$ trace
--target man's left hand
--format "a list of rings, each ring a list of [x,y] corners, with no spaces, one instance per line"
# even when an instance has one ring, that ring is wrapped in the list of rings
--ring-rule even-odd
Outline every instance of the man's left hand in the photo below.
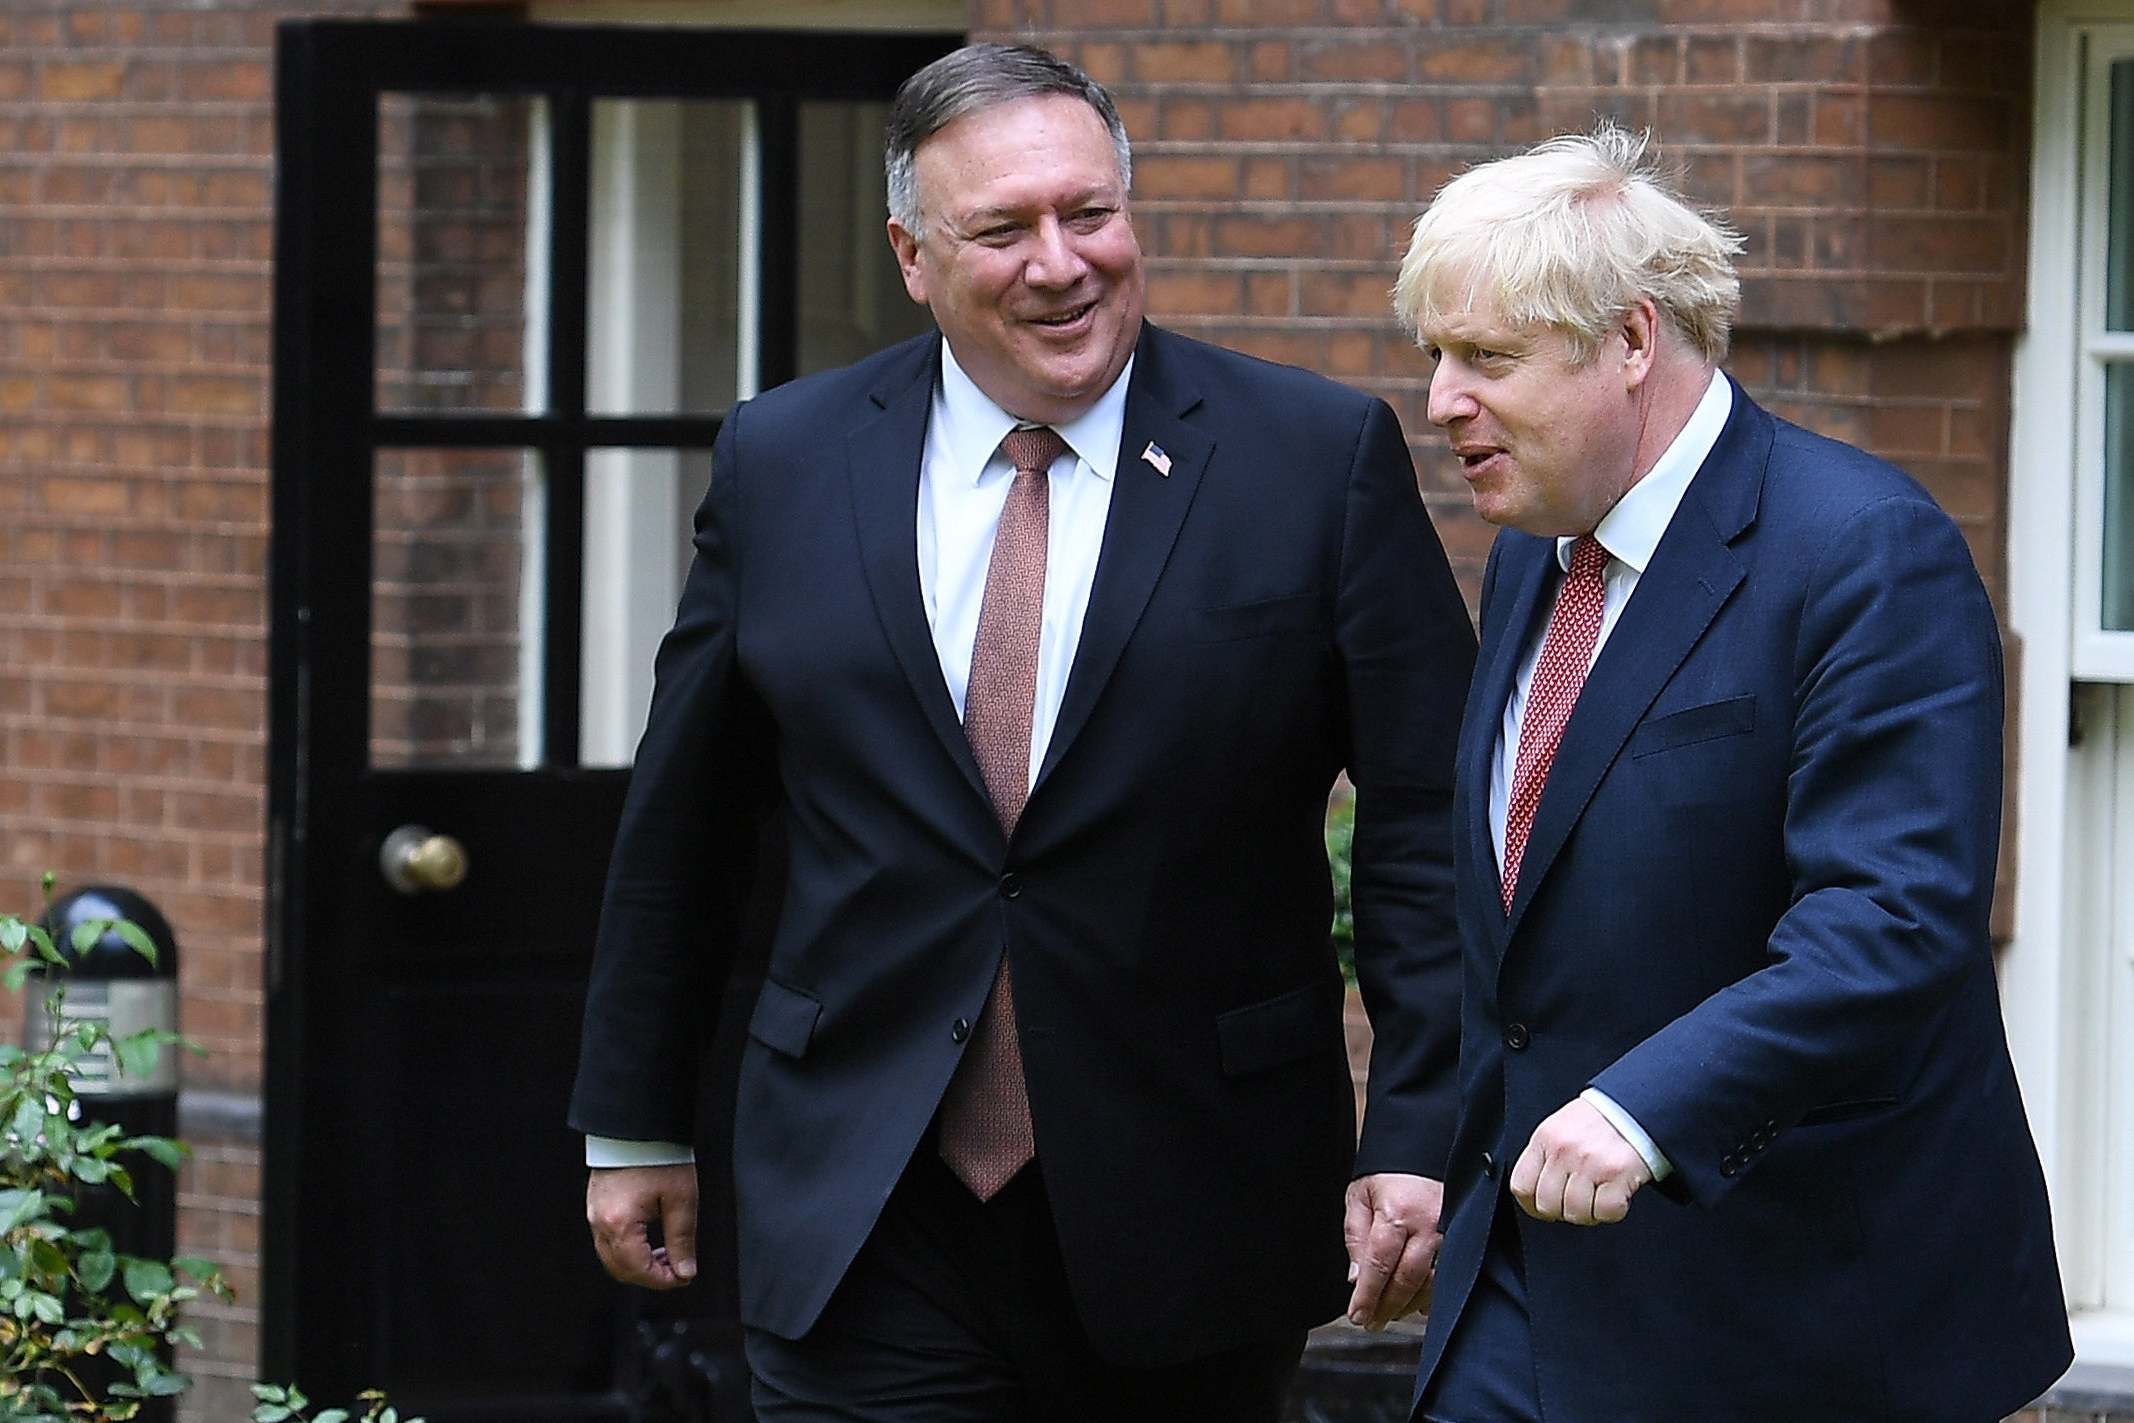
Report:
[[[1575,1098],[1540,1124],[1512,1170],[1508,1189],[1522,1210],[1537,1220],[1587,1225],[1617,1223],[1626,1217],[1633,1194],[1651,1179],[1651,1171],[1636,1149],[1591,1104]]]
[[[1437,1253],[1441,1243],[1442,1182],[1413,1174],[1381,1173],[1357,1178],[1348,1185],[1344,1233],[1351,1264],[1352,1296],[1347,1313],[1350,1322],[1375,1330],[1428,1303]]]

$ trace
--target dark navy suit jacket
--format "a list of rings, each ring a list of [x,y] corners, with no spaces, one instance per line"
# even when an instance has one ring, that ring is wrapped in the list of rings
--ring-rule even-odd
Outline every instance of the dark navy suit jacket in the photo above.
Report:
[[[1122,451],[1085,623],[1055,730],[1013,840],[1005,840],[940,673],[916,578],[915,497],[940,345],[932,335],[754,399],[723,427],[676,626],[666,640],[609,878],[572,1123],[623,1138],[690,1139],[696,1057],[732,960],[739,911],[729,875],[764,807],[782,808],[790,859],[765,985],[752,1013],[736,1108],[735,1175],[744,1320],[788,1337],[807,1330],[852,1259],[927,1126],[962,1049],[951,1025],[977,1016],[1006,947],[1039,1157],[1076,1304],[1097,1346],[1123,1362],[1179,1360],[1327,1319],[1345,1300],[1342,1197],[1356,1151],[1321,824],[1330,783],[1346,767],[1359,792],[1354,886],[1362,983],[1385,1036],[1359,1169],[1435,1170],[1449,1148],[1458,966],[1451,903],[1451,758],[1473,654],[1473,630],[1421,503],[1399,424],[1383,403],[1310,375],[1146,328],[1127,395]],[[1152,442],[1168,456],[1168,474],[1139,455]]]
[[[1561,576],[1552,539],[1500,534],[1485,575],[1481,651],[1459,751],[1458,891],[1465,970],[1458,1127],[1448,1173],[1448,1225],[1423,1363],[1426,1380],[1474,1280],[1497,1202],[1515,1215],[1526,1267],[1537,1380],[1548,1423],[1706,1423],[1710,1420],[1997,1420],[2042,1393],[2072,1357],[2043,1181],[2005,1046],[1988,934],[2001,802],[2002,668],[1995,618],[1958,529],[1913,482],[1887,464],[1773,418],[1736,389],[1730,422],[1695,478],[1585,684],[1539,804],[1511,915],[1503,913],[1487,813],[1493,746],[1521,653],[1540,632]],[[1532,1221],[1510,1204],[1501,1184],[1538,1123],[1592,1084],[1626,1108],[1673,1162],[1674,1175],[1637,1195],[1625,1223],[1589,1228]]]

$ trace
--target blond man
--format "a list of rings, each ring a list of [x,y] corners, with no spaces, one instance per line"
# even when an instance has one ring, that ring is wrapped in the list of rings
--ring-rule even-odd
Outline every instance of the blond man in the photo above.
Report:
[[[1996,1420],[2034,1399],[2071,1358],[2044,1186],[2004,1042],[1987,931],[2000,810],[2002,677],[1995,618],[1959,531],[1921,488],[1890,465],[1772,417],[1720,370],[1738,305],[1737,236],[1685,204],[1645,158],[1643,140],[1607,126],[1466,172],[1418,220],[1396,291],[1397,314],[1434,361],[1429,403],[1483,517],[1501,528],[1484,576],[1481,649],[1458,754],[1456,876],[1465,971],[1458,1122],[1445,1178],[1444,1235],[1417,1393],[1417,1416],[1438,1423],[1704,1423],[1708,1420]]]

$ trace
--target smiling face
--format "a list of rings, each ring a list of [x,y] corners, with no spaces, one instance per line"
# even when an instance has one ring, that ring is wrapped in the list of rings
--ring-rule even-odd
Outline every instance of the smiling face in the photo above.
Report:
[[[1593,359],[1581,363],[1570,337],[1558,328],[1513,325],[1500,315],[1495,302],[1479,284],[1464,304],[1450,301],[1419,337],[1434,363],[1427,417],[1447,431],[1478,514],[1489,522],[1545,537],[1588,534],[1643,472],[1638,467],[1643,431],[1641,394],[1650,365],[1652,327],[1649,309],[1634,310],[1607,333]]]
[[[1085,412],[1122,371],[1139,336],[1145,297],[1141,260],[1110,136],[1097,112],[1078,98],[1048,95],[1001,104],[959,117],[926,139],[914,154],[914,173],[924,233],[917,238],[892,219],[888,230],[911,298],[928,306],[963,369],[992,400],[1019,418],[1057,425]]]

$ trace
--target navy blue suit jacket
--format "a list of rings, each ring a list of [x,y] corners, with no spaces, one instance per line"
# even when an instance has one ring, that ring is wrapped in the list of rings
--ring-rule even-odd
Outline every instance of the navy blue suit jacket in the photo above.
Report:
[[[856,1252],[929,1122],[962,1050],[951,1024],[976,1017],[1007,949],[1039,1159],[1076,1303],[1097,1346],[1123,1362],[1180,1360],[1329,1318],[1345,1300],[1342,1197],[1356,1150],[1321,824],[1331,781],[1345,767],[1359,790],[1354,889],[1363,985],[1393,1044],[1375,1071],[1363,1166],[1433,1170],[1449,1147],[1458,968],[1451,904],[1451,756],[1473,656],[1473,630],[1421,503],[1399,424],[1383,403],[1308,374],[1149,329],[1138,346],[1108,522],[1060,718],[1013,839],[1005,840],[942,678],[916,578],[915,498],[940,345],[933,335],[765,394],[734,413],[720,435],[677,622],[658,656],[657,687],[614,854],[590,994],[573,1125],[605,1136],[689,1140],[698,1046],[732,962],[739,912],[729,875],[764,807],[782,809],[790,858],[768,969],[742,1062],[734,1149],[743,1317],[787,1337],[808,1329]],[[1152,442],[1169,456],[1168,474],[1138,456]]]
[[[1487,812],[1493,748],[1520,654],[1539,634],[1561,576],[1553,539],[1500,534],[1485,575],[1481,650],[1459,751],[1457,875],[1464,968],[1459,1124],[1448,1170],[1448,1225],[1423,1365],[1428,1378],[1478,1269],[1496,1202],[1515,1215],[1526,1266],[1537,1379],[1549,1423],[2000,1419],[2046,1389],[2072,1357],[2043,1181],[2006,1050],[1988,934],[2001,802],[2002,669],[1996,622],[1959,531],[1916,484],[1887,464],[1773,418],[1736,389],[1732,416],[1684,499],[1583,687],[1537,810],[1514,905],[1504,914]],[[1627,1109],[1674,1164],[1673,1176],[1636,1196],[1626,1222],[1589,1229],[1525,1218],[1502,1184],[1538,1123],[1592,1084]]]

